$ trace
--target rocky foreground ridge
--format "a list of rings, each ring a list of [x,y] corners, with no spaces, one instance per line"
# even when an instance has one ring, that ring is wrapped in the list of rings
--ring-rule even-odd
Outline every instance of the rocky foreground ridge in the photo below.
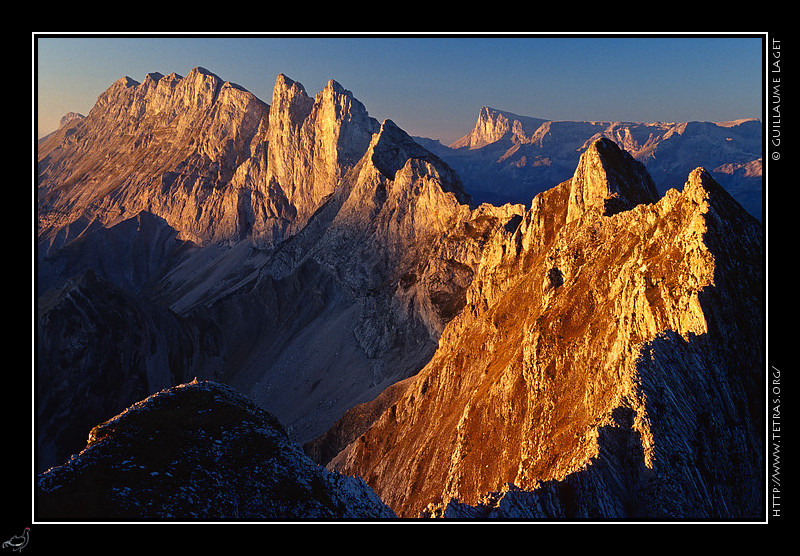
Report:
[[[391,518],[395,516],[360,479],[329,472],[313,462],[288,437],[282,426],[275,418],[229,387],[218,383],[193,381],[160,391],[133,405],[117,416],[92,428],[85,448],[62,465],[53,468],[39,478],[36,493],[36,506],[39,519],[66,521],[233,519],[262,520]]]
[[[216,425],[195,415],[219,415],[224,452],[256,476],[277,472],[305,502],[273,507],[295,517],[388,514],[358,482],[345,481],[341,474],[361,477],[397,517],[539,517],[754,518],[762,509],[763,271],[762,227],[701,167],[691,173],[683,188],[661,194],[644,166],[607,138],[589,144],[571,178],[535,196],[530,206],[475,204],[454,170],[389,120],[378,124],[349,92],[334,81],[313,98],[287,76],[278,76],[270,105],[199,67],[186,76],[150,74],[141,84],[124,77],[107,90],[86,118],[72,118],[39,146],[36,411],[41,495],[54,512],[69,507],[73,485],[102,484],[107,488],[88,489],[82,503],[110,508],[139,488],[123,515],[227,517],[258,514],[277,493],[265,475],[250,500],[241,493],[221,506],[195,507],[191,497],[156,514],[142,506],[155,489],[199,488],[195,483],[161,479],[171,464],[163,454],[144,482],[128,483],[103,449],[149,458],[147,440],[162,428],[188,449]],[[241,453],[239,433],[261,446],[262,419],[283,422],[281,470],[264,471],[269,451]],[[127,423],[125,408],[144,398],[148,427],[100,426],[86,447],[86,434],[99,423]],[[222,458],[183,459],[174,464],[201,468],[204,484],[221,473]],[[337,473],[311,469],[284,440],[304,446],[309,457]],[[256,417],[230,387],[273,417]],[[194,412],[154,402],[184,398]],[[181,418],[162,427],[160,407]],[[246,480],[229,468],[222,483]],[[198,377],[200,386],[172,388]]]

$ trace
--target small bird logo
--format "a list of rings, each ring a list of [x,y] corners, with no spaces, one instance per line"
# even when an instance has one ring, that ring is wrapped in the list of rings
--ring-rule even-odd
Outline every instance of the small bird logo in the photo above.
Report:
[[[3,543],[3,548],[10,548],[15,551],[19,552],[28,544],[30,528],[26,526],[22,535],[16,535],[11,538]]]

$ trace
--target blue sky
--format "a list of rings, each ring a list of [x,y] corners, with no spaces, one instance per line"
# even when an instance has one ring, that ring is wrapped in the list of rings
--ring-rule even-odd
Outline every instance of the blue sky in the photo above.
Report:
[[[440,139],[446,145],[470,131],[483,105],[524,115],[559,120],[655,121],[719,121],[763,116],[762,36],[706,35],[643,37],[634,35],[589,37],[580,35],[523,37],[515,35],[447,36],[291,37],[208,35],[196,38],[184,34],[164,38],[147,35],[124,36],[66,35],[59,38],[34,34],[34,93],[39,136],[55,129],[62,115],[71,111],[87,114],[100,94],[123,75],[141,82],[148,72],[187,74],[193,67],[202,66],[225,80],[239,84],[269,104],[276,76],[281,73],[302,84],[312,97],[332,78],[354,93],[376,120],[391,119],[410,134]]]

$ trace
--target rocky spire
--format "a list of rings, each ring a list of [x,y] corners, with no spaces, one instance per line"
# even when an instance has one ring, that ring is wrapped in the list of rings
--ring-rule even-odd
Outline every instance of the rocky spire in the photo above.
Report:
[[[272,187],[281,191],[296,212],[296,221],[291,228],[298,230],[320,206],[322,200],[334,191],[341,176],[363,156],[374,133],[378,128],[377,121],[369,117],[365,107],[346,90],[333,80],[314,98],[309,97],[302,85],[281,74],[276,79],[269,116],[268,181]]]
[[[384,177],[391,180],[395,179],[397,173],[406,163],[410,159],[431,163],[430,170],[436,173],[443,190],[454,193],[459,201],[464,204],[469,204],[470,200],[469,196],[463,189],[459,176],[443,161],[413,140],[407,133],[400,128],[391,120],[385,120],[371,147],[371,161]]]
[[[658,195],[654,183],[643,165],[617,146],[612,140],[601,138],[590,145],[581,157],[572,179],[567,214],[567,222],[579,218],[588,213],[597,213],[607,216],[630,209],[639,204],[656,202]]]

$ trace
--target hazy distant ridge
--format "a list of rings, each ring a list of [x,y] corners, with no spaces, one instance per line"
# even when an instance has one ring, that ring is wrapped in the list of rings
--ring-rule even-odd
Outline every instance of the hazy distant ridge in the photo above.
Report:
[[[467,135],[447,146],[435,141],[418,138],[420,142],[440,156],[458,171],[468,192],[477,199],[496,203],[509,202],[529,203],[535,195],[563,181],[571,175],[580,156],[592,142],[601,137],[611,139],[646,166],[661,194],[671,187],[681,187],[689,172],[699,166],[705,167],[718,182],[725,187],[748,212],[760,219],[762,215],[762,123],[756,119],[743,119],[724,122],[652,122],[560,121],[524,116],[483,106],[473,129]]]

